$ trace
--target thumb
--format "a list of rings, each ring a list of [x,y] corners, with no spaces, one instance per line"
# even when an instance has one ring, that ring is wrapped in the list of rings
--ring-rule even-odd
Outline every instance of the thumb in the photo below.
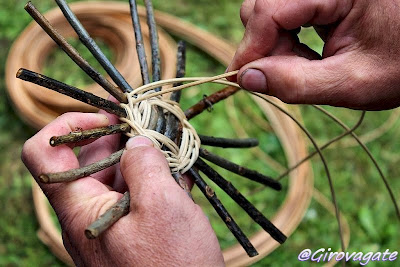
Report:
[[[159,188],[167,187],[171,186],[178,187],[172,176],[167,162],[164,155],[162,154],[160,150],[155,148],[151,140],[142,136],[138,136],[128,140],[125,151],[121,159],[121,164],[120,166],[122,175],[129,189],[131,196],[131,203],[133,204],[138,202],[135,200],[141,199],[141,201],[150,194],[159,191]]]
[[[242,67],[238,74],[238,80],[241,87],[247,90],[267,94],[276,97],[289,104],[327,104],[335,106],[343,106],[355,108],[359,108],[368,101],[364,90],[371,76],[368,71],[368,61],[363,61],[362,57],[358,56],[356,61],[353,60],[354,56],[342,54],[320,60],[310,60],[302,57],[294,56],[271,56],[254,61]],[[358,62],[355,68],[352,62]]]

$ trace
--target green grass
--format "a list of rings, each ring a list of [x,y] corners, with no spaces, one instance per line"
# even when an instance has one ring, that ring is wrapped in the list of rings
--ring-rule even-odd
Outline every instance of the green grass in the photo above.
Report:
[[[33,208],[31,190],[31,177],[19,159],[23,142],[36,132],[23,122],[14,111],[5,91],[4,75],[0,75],[0,207],[2,211],[0,218],[0,266],[63,266],[37,238],[36,233],[38,227]],[[398,250],[400,237],[399,224],[396,219],[393,207],[377,172],[364,152],[358,147],[337,147],[324,151],[329,165],[341,210],[350,224],[351,236],[349,251],[371,251]],[[234,43],[238,43],[242,37],[243,29],[238,15],[241,1],[180,0],[170,1],[154,0],[154,5],[156,9],[178,16]],[[298,253],[306,248],[317,249],[323,247],[335,250],[339,248],[336,219],[313,199],[302,223],[286,243],[254,266],[276,265],[280,266],[284,263],[291,265],[300,265],[297,259]],[[261,142],[261,149],[283,165],[287,163],[280,144],[273,132],[264,130],[244,114],[252,113],[262,116],[246,94],[241,93],[233,100],[234,110],[229,102],[216,105],[212,113],[202,115],[192,121],[199,133],[233,137],[237,135],[235,128],[231,124],[229,114],[237,114],[241,126],[249,135],[259,138]],[[399,197],[400,184],[398,163],[400,159],[400,140],[399,121],[388,132],[372,142],[368,143],[368,147],[376,158],[388,178],[397,197]],[[31,20],[29,16],[23,9],[24,1],[3,0],[0,12],[0,44],[1,74],[5,71],[5,63],[8,51],[13,41]],[[268,216],[272,216],[285,197],[288,184],[286,178],[283,182],[284,190],[279,193],[268,190],[255,194],[250,193],[258,186],[225,171],[220,172],[232,182],[261,210]],[[341,128],[309,106],[301,106],[305,126],[313,134],[320,144],[341,133]],[[224,72],[225,68],[194,47],[188,46],[187,76],[212,75]],[[276,171],[256,155],[254,148],[245,151],[214,149],[209,149],[230,158],[237,163],[261,170],[266,174],[277,175]],[[62,53],[54,51],[47,62],[46,74],[66,82],[74,81],[74,85],[85,84],[91,82],[80,74],[73,76],[57,71],[56,65],[66,61],[66,68],[73,67]],[[204,207],[224,248],[234,244],[235,240],[206,201],[195,188],[196,201]],[[246,234],[250,234],[259,229],[222,191],[215,190]],[[374,129],[383,123],[389,116],[391,111],[369,112],[363,124],[356,132],[361,135]],[[216,85],[198,86],[185,92],[183,106],[187,107],[202,98],[203,94],[209,94],[221,87]],[[329,188],[321,161],[316,157],[312,160],[316,188],[329,198]],[[357,120],[360,112],[336,108],[327,108],[349,125],[353,125]],[[321,42],[311,29],[307,28],[301,32],[301,39],[316,51],[321,52]],[[55,6],[53,0],[33,1],[42,12]],[[81,48],[82,52],[86,57],[87,51]],[[380,265],[371,263],[370,266]]]

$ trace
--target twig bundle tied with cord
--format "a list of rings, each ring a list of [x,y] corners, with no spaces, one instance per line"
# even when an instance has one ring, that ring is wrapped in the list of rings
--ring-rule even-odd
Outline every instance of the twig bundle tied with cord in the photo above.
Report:
[[[235,83],[228,82],[225,78],[237,74],[236,71],[212,77],[200,77],[184,78],[185,68],[185,44],[179,41],[177,57],[177,79],[160,80],[160,59],[157,33],[151,1],[145,0],[147,15],[147,23],[150,31],[151,49],[152,75],[150,75],[142,40],[142,32],[137,10],[136,1],[130,0],[130,7],[143,85],[136,89],[131,87],[106,57],[83,27],[64,0],[56,0],[59,7],[83,43],[107,72],[117,87],[101,75],[59,34],[30,1],[25,7],[28,12],[57,44],[96,82],[120,101],[120,105],[30,70],[20,69],[17,73],[17,78],[40,85],[111,113],[117,115],[122,123],[101,128],[75,132],[61,136],[55,136],[50,139],[50,146],[56,146],[118,133],[123,133],[130,137],[141,135],[148,137],[164,154],[169,164],[172,175],[180,186],[190,195],[190,190],[181,175],[185,173],[190,175],[250,257],[258,255],[257,251],[219,200],[214,192],[199,175],[198,169],[209,177],[217,177],[213,181],[226,192],[267,232],[280,244],[286,240],[286,236],[278,229],[239,192],[206,163],[199,158],[202,140],[208,145],[221,147],[244,148],[258,145],[258,141],[253,139],[230,139],[207,136],[200,136],[188,121],[209,107],[209,103],[214,104],[236,93],[241,88]],[[68,182],[85,177],[109,167],[119,162],[124,150],[122,149],[102,160],[81,168],[58,173],[45,173],[38,176],[41,183],[51,183]],[[125,192],[124,197],[84,230],[87,238],[95,238],[110,227],[129,211],[129,192]],[[210,96],[208,102],[204,99],[184,112],[179,106],[181,90],[209,82],[224,84],[229,86]],[[279,182],[254,170],[250,170],[224,159],[223,168],[236,172],[231,167],[248,171],[238,174],[279,191],[281,187]],[[160,97],[167,93],[171,93],[170,100]],[[170,88],[162,89],[166,85],[174,85]]]

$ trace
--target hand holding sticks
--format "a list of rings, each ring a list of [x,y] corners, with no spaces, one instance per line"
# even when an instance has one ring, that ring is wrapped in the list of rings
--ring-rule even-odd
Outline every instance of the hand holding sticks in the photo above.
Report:
[[[83,59],[34,7],[30,2],[26,5],[26,9],[39,24],[49,35],[66,53],[79,66],[95,81],[121,102],[126,102],[126,95],[119,91],[129,92],[133,91],[130,86],[97,46],[72,12],[65,1],[61,0],[56,1],[63,13],[82,41],[88,48],[119,87],[117,88],[104,78]],[[67,95],[121,117],[126,117],[126,111],[120,106],[112,102],[37,73],[22,69],[17,74],[18,78],[40,85]],[[247,200],[232,184],[228,182],[202,160],[198,159],[195,166],[231,196],[250,216],[257,223],[275,239],[281,244],[287,238]],[[259,254],[221,203],[214,192],[201,177],[196,169],[192,167],[188,172],[238,241],[251,257]],[[41,174],[39,178],[41,182],[46,183],[69,182],[89,175],[109,167],[119,162],[124,150],[123,148],[102,160],[79,169],[58,173]],[[87,228],[85,233],[88,238],[95,238],[111,226],[121,217],[129,213],[129,192],[126,192],[122,198]],[[76,132],[61,136],[55,136],[50,139],[50,145],[55,146],[77,142],[117,133],[125,133],[130,131],[130,126],[125,123],[100,128]],[[281,185],[274,180],[255,171],[250,170],[230,162],[223,158],[201,149],[201,156],[221,166],[242,176],[272,187],[277,190],[281,190]],[[173,140],[176,144],[180,144],[181,132],[179,122],[173,114],[166,113],[160,108],[152,111],[153,129]],[[145,0],[147,15],[147,21],[150,31],[152,54],[152,82],[159,81],[161,76],[157,31],[151,1]],[[136,5],[136,1],[130,0],[131,13],[136,39],[137,50],[144,84],[150,83],[150,79]],[[185,114],[188,119],[192,118],[208,108],[210,104],[213,105],[237,92],[238,88],[228,87],[215,93],[188,109]],[[242,148],[256,146],[259,142],[255,139],[232,139],[200,136],[205,145],[223,147]],[[181,41],[178,46],[178,52],[177,77],[183,77],[185,68],[185,46]],[[182,178],[181,173],[174,173],[173,176],[183,189],[190,193]],[[180,91],[171,93],[171,100],[179,103],[180,97]],[[160,91],[162,87],[158,87],[155,91]]]

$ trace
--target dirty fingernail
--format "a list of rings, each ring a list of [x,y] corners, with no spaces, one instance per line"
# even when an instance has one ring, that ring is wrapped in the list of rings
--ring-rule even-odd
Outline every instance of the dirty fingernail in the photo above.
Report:
[[[267,93],[268,90],[266,77],[265,77],[264,73],[259,70],[255,69],[246,69],[240,76],[239,83],[241,87],[247,90],[252,91],[258,92]]]
[[[127,150],[132,149],[137,147],[146,146],[153,146],[153,145],[152,141],[148,138],[143,136],[136,136],[129,139],[126,144],[126,148]]]

